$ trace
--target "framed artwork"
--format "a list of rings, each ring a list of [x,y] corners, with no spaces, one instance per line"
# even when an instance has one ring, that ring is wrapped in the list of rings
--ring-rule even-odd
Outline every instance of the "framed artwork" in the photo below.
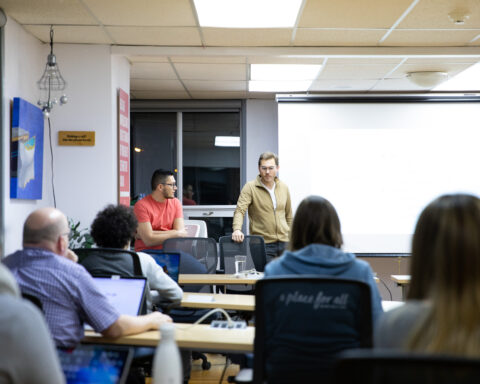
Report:
[[[12,112],[11,148],[10,155],[10,198],[38,200],[42,198],[43,162],[44,132],[44,117],[41,109],[34,105],[20,98],[14,98]]]

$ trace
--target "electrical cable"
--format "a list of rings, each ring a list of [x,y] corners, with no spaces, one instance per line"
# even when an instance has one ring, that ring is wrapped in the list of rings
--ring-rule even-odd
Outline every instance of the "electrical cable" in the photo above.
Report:
[[[377,277],[384,286],[388,292],[390,297],[390,301],[394,301],[393,300],[392,292],[391,291],[383,280],[377,276]]]
[[[220,378],[219,383],[220,384],[222,384],[223,380],[224,377],[227,369],[230,364],[230,360],[228,356],[226,356],[226,360],[225,365]]]
[[[196,325],[201,323],[204,320],[210,316],[215,313],[220,312],[226,317],[229,327],[230,328],[234,327],[233,326],[233,322],[231,318],[227,312],[224,309],[220,308],[215,308],[206,313],[205,315],[201,317],[194,323],[186,327],[178,328],[176,329],[180,331],[188,329]]]
[[[54,160],[52,142],[51,127],[51,123],[49,115],[47,118],[48,122],[49,132],[49,142],[51,158],[51,178],[52,190],[53,196],[54,208],[56,208],[56,199],[54,181]]]

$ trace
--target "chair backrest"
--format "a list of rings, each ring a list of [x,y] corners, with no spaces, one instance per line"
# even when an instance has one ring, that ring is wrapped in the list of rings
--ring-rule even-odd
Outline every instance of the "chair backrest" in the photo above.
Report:
[[[184,221],[185,227],[190,226],[198,226],[198,231],[196,235],[194,236],[188,236],[190,237],[194,237],[207,238],[208,236],[207,226],[205,221],[201,220],[193,220],[187,219],[185,220]]]
[[[37,296],[27,293],[22,292],[22,298],[27,300],[29,301],[37,307],[43,314],[43,305],[41,301]]]
[[[255,268],[258,272],[263,272],[266,264],[266,251],[263,236],[251,235],[249,236],[245,236],[244,241],[240,243],[232,241],[231,236],[222,236],[219,240],[220,267],[227,274],[235,273],[234,256],[237,255],[247,255],[247,261],[246,268],[247,270]]]
[[[356,351],[348,351],[341,354],[336,364],[334,374],[334,383],[343,384],[357,382],[376,384],[382,383],[395,384],[423,384],[427,383],[444,384],[454,384],[480,383],[480,359],[470,359],[459,357],[421,354],[387,350],[358,350]]]
[[[123,249],[107,248],[81,248],[73,250],[79,256],[79,264],[83,265],[91,275],[109,275],[132,276],[143,276],[140,261],[138,255],[132,251]]]
[[[217,253],[217,246],[215,240],[211,238],[196,238],[187,237],[183,238],[175,238],[167,239],[163,244],[163,252],[179,252],[183,254],[189,254],[204,265],[208,273],[215,273],[217,266],[217,262],[218,258]]]
[[[290,276],[268,277],[258,281],[256,285],[256,306],[255,310],[256,330],[254,348],[254,383],[273,382],[287,382],[291,383],[314,382],[327,379],[331,373],[335,354],[346,349],[372,346],[372,323],[370,287],[364,282],[314,275],[303,276]]]

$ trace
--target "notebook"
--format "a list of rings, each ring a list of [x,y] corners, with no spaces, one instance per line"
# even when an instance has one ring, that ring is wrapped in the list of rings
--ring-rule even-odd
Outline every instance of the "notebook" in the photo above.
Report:
[[[133,348],[103,345],[95,345],[81,344],[73,349],[69,349],[57,348],[59,358],[66,380],[67,384],[94,383],[125,383],[133,356]]]
[[[145,277],[121,277],[119,276],[103,277],[94,276],[93,278],[97,286],[104,295],[108,298],[110,302],[117,310],[121,314],[136,316],[141,313],[143,303],[145,302],[146,286],[147,281]]]
[[[179,273],[180,259],[180,253],[172,253],[149,253],[154,259],[158,265],[162,267],[166,274],[167,274],[178,284]]]

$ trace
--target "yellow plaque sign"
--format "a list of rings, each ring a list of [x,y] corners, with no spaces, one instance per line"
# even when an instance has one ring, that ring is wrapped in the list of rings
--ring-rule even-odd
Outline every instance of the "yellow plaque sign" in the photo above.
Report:
[[[58,145],[63,146],[95,146],[95,131],[58,131]]]

